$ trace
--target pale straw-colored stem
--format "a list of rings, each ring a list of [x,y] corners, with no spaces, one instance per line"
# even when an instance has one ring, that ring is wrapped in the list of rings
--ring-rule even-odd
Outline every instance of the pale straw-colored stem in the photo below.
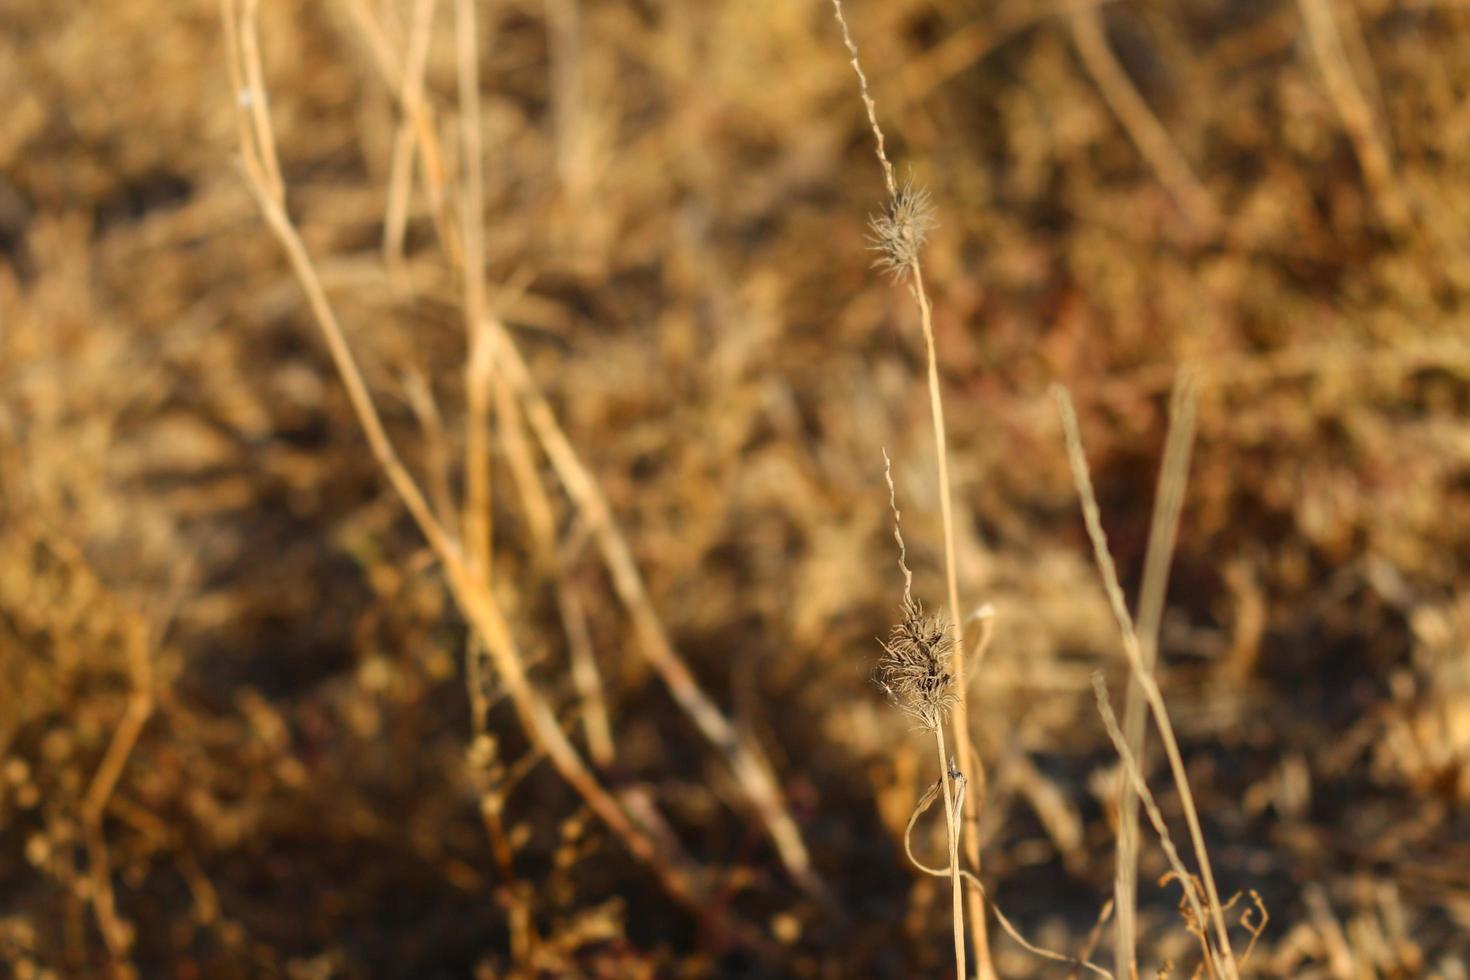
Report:
[[[1184,891],[1186,901],[1196,922],[1201,924],[1202,930],[1206,915],[1200,900],[1194,878],[1186,868],[1156,802],[1144,778],[1138,761],[1131,751],[1119,726],[1107,694],[1106,682],[1100,671],[1093,676],[1095,698],[1106,730],[1120,758],[1124,778],[1133,790],[1136,799],[1141,800],[1151,824],[1154,828],[1171,869]],[[1200,937],[1207,961],[1213,959],[1207,938],[1202,933]],[[1209,962],[1209,973],[1212,977],[1218,975],[1216,964]],[[1130,962],[1127,966],[1130,975],[1136,974],[1136,965]]]
[[[1413,232],[1413,214],[1396,178],[1388,144],[1382,133],[1369,103],[1355,77],[1329,0],[1298,0],[1310,48],[1321,72],[1330,98],[1352,145],[1370,193],[1387,228],[1392,234],[1405,235]]]
[[[1158,728],[1178,791],[1208,899],[1210,916],[1214,926],[1220,967],[1227,980],[1236,980],[1238,973],[1197,810],[1175,734],[1160,691],[1151,673],[1144,668],[1141,649],[1108,546],[1082,445],[1076,415],[1068,392],[1059,384],[1052,389],[1063,423],[1068,455],[1086,526],[1110,606],[1120,631],[1124,652],[1134,679],[1140,685]]]
[[[959,868],[959,842],[960,830],[956,819],[953,781],[944,737],[942,719],[938,719],[933,728],[935,736],[945,801],[946,829],[950,867]],[[961,877],[951,874],[952,928],[957,978],[967,978],[963,890]]]
[[[526,674],[523,658],[485,579],[466,560],[458,543],[447,533],[395,449],[313,263],[283,204],[283,186],[273,183],[265,159],[274,159],[274,136],[267,117],[265,127],[242,127],[242,162],[247,187],[290,262],[376,461],[438,558],[453,597],[493,660],[498,678],[533,744],[545,752],[553,767],[634,856],[653,871],[669,896],[721,935],[739,941],[773,964],[778,956],[771,942],[750,926],[734,918],[720,902],[714,901],[699,871],[659,848],[650,834],[601,785],[562,730],[554,712]],[[223,7],[231,48],[228,57],[244,61],[231,66],[233,78],[259,78],[258,52],[236,39],[244,35],[233,0],[224,0]],[[259,102],[248,101],[239,110],[246,113]]]
[[[825,897],[826,891],[813,866],[809,852],[770,765],[752,738],[739,730],[703,690],[671,641],[650,599],[631,550],[596,481],[560,427],[555,414],[526,367],[511,336],[496,317],[487,312],[484,322],[491,335],[488,345],[499,385],[511,385],[523,404],[527,423],[596,541],[617,595],[632,619],[641,651],[674,697],[677,704],[728,763],[751,806],[765,826],[787,871],[808,893]],[[441,156],[433,126],[415,125],[421,156],[430,172]],[[513,432],[517,417],[505,400],[496,398],[507,425]],[[381,61],[378,66],[391,86],[396,80],[392,65]],[[451,235],[445,239],[452,263],[459,239]],[[420,102],[420,116],[426,118],[425,106]],[[520,471],[512,464],[513,477]]]
[[[401,266],[413,181],[413,163],[416,141],[414,127],[421,110],[436,0],[414,0],[406,57],[398,97],[403,115],[395,130],[389,177],[382,246],[385,262],[391,270]]]
[[[528,424],[573,502],[577,505],[605,562],[614,590],[632,619],[644,656],[663,681],[675,701],[705,737],[723,755],[778,850],[785,866],[799,884],[816,895],[824,892],[804,842],[768,762],[752,739],[741,733],[701,687],[670,638],[651,601],[631,549],[615,519],[600,486],[579,457],[529,371],[513,339],[501,323],[492,320],[498,371],[521,401]]]
[[[930,302],[925,287],[916,249],[908,262],[911,287],[918,306],[927,355],[927,378],[938,468],[938,477],[945,542],[947,597],[959,655],[952,661],[956,699],[951,716],[960,772],[973,773],[979,761],[971,754],[965,666],[964,618],[959,602],[956,545],[944,415],[940,390]],[[886,153],[885,138],[877,117],[876,107],[840,0],[831,1],[859,85],[860,94],[875,141],[875,150],[891,200],[897,205],[901,195],[894,169]],[[976,965],[978,980],[994,980],[994,971],[990,960],[983,892],[974,892],[970,904],[970,924],[976,948]],[[975,815],[961,829],[967,860],[979,870],[980,850],[977,806]]]
[[[1138,632],[1143,670],[1151,673],[1154,669],[1170,565],[1176,541],[1194,434],[1195,412],[1195,384],[1191,373],[1180,374],[1173,393],[1163,461],[1160,468],[1138,609]],[[1138,800],[1132,781],[1125,776],[1120,780],[1119,821],[1115,886],[1116,972],[1120,977],[1132,977],[1136,970],[1136,900],[1138,829]],[[1144,755],[1147,708],[1140,685],[1129,680],[1123,722],[1124,743],[1141,766]]]
[[[1041,958],[1070,965],[1112,980],[1113,974],[1088,960],[1086,956],[1074,957],[1040,947],[1028,940],[1014,925],[995,901],[990,901],[989,905],[1002,929],[1014,941],[1024,949]],[[942,788],[942,782],[936,781],[918,802],[910,816],[903,839],[906,856],[917,870],[934,877],[951,877],[953,864],[943,868],[929,867],[914,854],[912,837],[914,826]],[[979,877],[962,867],[960,871],[960,879],[982,893],[986,890]],[[956,819],[963,823],[965,790],[963,782],[954,794],[956,799],[955,810]],[[1110,910],[1110,905],[1105,907],[1099,919],[1099,930],[1102,920]]]
[[[460,227],[463,249],[463,316],[469,351],[465,367],[466,407],[464,534],[469,565],[489,580],[492,533],[490,442],[491,387],[493,380],[492,338],[486,325],[483,160],[478,64],[479,50],[474,0],[456,0],[455,9],[462,171]]]
[[[1069,19],[1075,44],[1082,61],[1114,115],[1165,188],[1198,231],[1209,235],[1218,230],[1222,220],[1213,200],[1165,129],[1132,82],[1112,51],[1107,39],[1101,10],[1096,4],[1086,3],[1074,8]]]
[[[958,590],[957,547],[948,459],[947,431],[939,379],[932,321],[932,309],[925,288],[920,264],[916,257],[911,263],[912,288],[918,305],[927,361],[927,382],[937,463],[937,472],[945,547],[945,561],[947,596],[958,655],[953,658],[952,668],[956,698],[950,713],[961,773],[975,773],[981,764],[971,750],[968,709],[964,625]],[[981,980],[991,980],[994,974],[989,958],[988,933],[983,893],[971,894],[970,923],[977,949],[977,974]],[[979,805],[961,828],[966,858],[977,874],[980,868]],[[977,774],[977,783],[984,785],[983,774]]]

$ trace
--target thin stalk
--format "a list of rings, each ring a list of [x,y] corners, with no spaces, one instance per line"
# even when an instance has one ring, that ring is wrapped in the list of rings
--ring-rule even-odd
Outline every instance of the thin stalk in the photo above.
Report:
[[[964,660],[963,616],[959,602],[956,549],[945,424],[939,382],[930,303],[924,285],[918,253],[924,230],[900,218],[907,192],[901,190],[885,148],[885,138],[877,117],[876,108],[840,0],[831,1],[859,86],[860,94],[875,141],[875,150],[894,209],[894,229],[901,245],[885,264],[894,271],[905,270],[910,274],[913,294],[918,305],[927,358],[927,379],[936,450],[945,542],[947,598],[959,656],[953,659],[955,698],[951,717],[960,773],[972,773],[978,761],[971,753]],[[995,975],[990,961],[984,893],[974,892],[970,904],[970,921],[976,947],[977,974],[980,980],[994,980]],[[977,805],[974,816],[962,828],[966,857],[978,873],[981,862]],[[921,205],[928,199],[921,194],[909,201]],[[902,255],[907,261],[900,262],[892,257]]]
[[[492,376],[494,359],[491,336],[486,324],[483,158],[478,67],[479,52],[474,0],[456,0],[455,11],[463,179],[460,221],[463,244],[463,314],[469,349],[465,370],[466,399],[465,496],[463,526],[470,566],[489,578],[492,528],[489,450]]]
[[[946,809],[946,833],[949,851],[950,868],[959,868],[959,828],[956,823],[953,784],[943,730],[942,722],[934,727]],[[952,926],[957,978],[967,977],[966,966],[964,908],[962,878],[958,875],[950,875],[952,896]]]
[[[511,385],[524,404],[525,419],[595,539],[615,591],[632,620],[641,650],[684,712],[727,763],[767,831],[789,873],[809,894],[826,898],[826,889],[816,872],[804,840],[769,761],[753,738],[738,729],[702,688],[673,645],[649,597],[631,549],[596,480],[572,446],[516,348],[514,339],[492,312],[482,318],[492,336],[483,348],[490,352],[496,386]],[[428,119],[427,107],[422,99],[417,107],[415,131],[433,197],[442,184],[438,138]],[[400,89],[394,67],[380,57],[377,63],[391,89]],[[517,423],[512,401],[495,399],[511,431]],[[442,236],[452,265],[457,264],[460,236]],[[378,32],[369,17],[366,21],[370,38]]]
[[[553,709],[525,672],[524,660],[486,578],[473,567],[454,538],[439,521],[422,490],[407,469],[387,433],[380,414],[310,256],[284,205],[284,186],[273,181],[272,174],[278,174],[274,136],[260,99],[250,98],[237,111],[255,116],[258,126],[241,128],[242,167],[247,187],[295,273],[374,458],[437,557],[455,602],[486,648],[521,723],[533,745],[544,751],[556,770],[632,855],[654,873],[669,896],[718,934],[744,945],[773,965],[779,955],[770,941],[713,899],[702,870],[668,853],[657,845],[645,826],[603,787],[560,726]],[[249,80],[252,92],[260,75],[258,46],[243,39],[254,36],[253,25],[240,22],[238,8],[229,0],[222,5],[231,47],[232,77]],[[254,3],[247,5],[244,17],[253,19]]]
[[[932,309],[926,291],[919,261],[915,257],[910,264],[914,296],[918,304],[927,357],[927,381],[935,446],[945,551],[947,598],[958,654],[952,661],[956,697],[950,716],[957,749],[958,768],[963,773],[973,773],[981,763],[972,753],[969,731],[965,658],[964,620],[959,601],[956,538],[948,460],[946,423],[939,383],[936,348],[932,324]],[[971,930],[977,946],[977,972],[981,980],[990,980],[994,975],[988,952],[988,931],[984,895],[977,891],[971,893],[969,917]],[[978,800],[970,818],[964,822],[962,830],[966,859],[977,874],[980,868],[979,807]],[[977,774],[977,783],[984,785],[984,774]]]
[[[1123,649],[1135,681],[1140,685],[1159,731],[1177,788],[1208,899],[1210,917],[1213,922],[1223,974],[1229,980],[1237,980],[1238,968],[1231,949],[1227,928],[1197,810],[1175,733],[1159,688],[1151,673],[1145,669],[1139,641],[1120,586],[1104,532],[1072,402],[1066,388],[1056,384],[1052,389],[1063,423],[1069,460],[1095,559],[1114,616],[1121,634]]]
[[[795,881],[813,895],[826,893],[773,769],[754,739],[740,731],[703,689],[675,647],[654,607],[633,553],[599,484],[576,452],[502,322],[491,319],[499,377],[521,399],[527,423],[567,493],[579,510],[607,568],[612,587],[631,619],[644,657],[662,680],[672,697],[712,746],[722,754]]]
[[[1174,550],[1194,434],[1195,414],[1195,385],[1192,374],[1184,373],[1177,379],[1173,394],[1163,461],[1160,468],[1137,616],[1137,626],[1143,670],[1153,673],[1157,656],[1159,628],[1162,616],[1172,555]],[[1116,920],[1115,969],[1119,977],[1130,978],[1136,973],[1136,865],[1139,835],[1138,798],[1131,779],[1120,778],[1119,819],[1115,889]],[[1141,685],[1130,681],[1127,689],[1123,725],[1124,741],[1139,765],[1143,765],[1147,709]]]

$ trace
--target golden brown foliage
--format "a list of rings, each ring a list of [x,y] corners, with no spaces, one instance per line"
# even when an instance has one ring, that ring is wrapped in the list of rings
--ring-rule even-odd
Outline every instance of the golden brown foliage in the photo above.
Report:
[[[846,11],[896,167],[934,202],[922,259],[948,431],[959,595],[994,608],[983,668],[965,674],[975,755],[961,809],[984,846],[984,890],[1035,947],[1110,966],[1114,930],[1095,927],[1113,888],[1119,768],[1090,680],[1102,668],[1121,709],[1128,664],[1089,550],[1048,385],[1071,389],[1120,589],[1138,607],[1171,387],[1182,365],[1197,369],[1197,430],[1167,598],[1156,616],[1158,673],[1223,899],[1255,887],[1271,915],[1249,964],[1265,976],[1461,976],[1470,887],[1461,869],[1470,789],[1470,438],[1469,12],[1451,3],[968,4],[851,0]],[[466,296],[460,54],[448,0],[259,0],[259,40],[286,204],[392,439],[437,521],[463,535],[468,458],[489,459],[472,514],[491,542],[485,575],[536,694],[633,830],[725,915],[763,933],[791,975],[916,976],[950,970],[948,882],[907,866],[903,830],[934,777],[934,747],[873,690],[867,671],[895,603],[880,446],[892,453],[915,587],[931,606],[948,591],[925,357],[912,295],[871,272],[865,220],[889,198],[842,40],[825,5],[772,0],[690,3],[511,0],[476,5],[485,295]],[[294,276],[237,171],[236,107],[216,0],[11,1],[0,17],[0,617],[0,973],[19,976],[655,976],[759,970],[679,905],[528,739],[501,671],[465,676],[466,615],[365,443]],[[799,887],[745,785],[647,659],[660,633],[775,787],[841,912]],[[1213,916],[1183,920],[1151,819],[1137,839],[1139,975],[1189,976]],[[515,342],[539,399],[467,377],[471,348],[498,349],[467,308],[481,302]],[[1182,804],[1160,752],[1134,759],[1189,872]],[[1057,967],[995,932],[993,961],[1002,977],[1051,976]],[[1252,940],[1240,901],[1224,920],[1238,957]]]

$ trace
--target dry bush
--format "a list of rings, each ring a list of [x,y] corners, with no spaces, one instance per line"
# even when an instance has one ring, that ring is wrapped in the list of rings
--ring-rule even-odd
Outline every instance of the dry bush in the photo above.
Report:
[[[546,509],[522,497],[514,437],[492,404],[493,590],[535,685],[623,810],[668,860],[698,866],[710,909],[759,933],[777,969],[679,907],[527,740],[501,677],[487,678],[487,736],[476,740],[464,673],[468,628],[443,574],[367,448],[299,288],[237,170],[236,106],[215,2],[11,3],[0,20],[0,403],[0,964],[16,977],[158,976],[933,975],[950,968],[948,882],[907,866],[903,831],[933,777],[933,749],[868,681],[896,596],[882,448],[891,454],[917,596],[948,592],[924,350],[912,297],[870,268],[867,219],[887,196],[839,33],[825,4],[526,2],[477,4],[487,309],[502,320],[624,533],[659,621],[703,688],[767,758],[834,903],[799,888],[732,775],[654,674],[594,535],[528,433]],[[1271,918],[1248,968],[1262,976],[1462,976],[1470,894],[1462,863],[1469,791],[1470,341],[1470,180],[1470,14],[1449,3],[964,4],[853,0],[846,8],[897,167],[930,193],[938,218],[923,252],[948,435],[961,612],[992,606],[984,668],[967,676],[970,729],[985,779],[971,772],[963,812],[977,818],[985,891],[1036,946],[1110,965],[1114,930],[1097,919],[1113,888],[1119,762],[1095,706],[1091,675],[1103,668],[1121,705],[1127,662],[1083,532],[1049,384],[1071,389],[1122,591],[1137,605],[1172,384],[1181,365],[1198,372],[1198,433],[1158,637],[1159,676],[1222,895],[1258,889]],[[260,2],[259,29],[288,206],[404,462],[435,500],[462,496],[466,355],[457,188],[463,169],[452,2],[437,3],[422,102],[443,150],[444,201],[416,162],[399,258],[382,244],[404,115],[390,83],[408,53],[416,1]],[[1200,950],[1149,824],[1138,852],[1140,969],[1189,976]],[[1156,751],[1140,767],[1191,872],[1181,801]],[[993,931],[998,974],[1052,976],[1060,969]],[[576,661],[598,669],[613,744],[597,749]],[[914,845],[932,863],[945,842],[923,821]],[[1243,897],[1228,915],[1237,957],[1247,941]]]

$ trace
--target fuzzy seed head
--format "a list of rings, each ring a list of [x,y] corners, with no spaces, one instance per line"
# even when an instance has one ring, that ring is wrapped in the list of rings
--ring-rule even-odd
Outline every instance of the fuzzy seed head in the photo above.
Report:
[[[917,719],[927,729],[933,730],[940,725],[956,698],[949,669],[954,640],[947,619],[942,615],[925,616],[918,601],[905,600],[902,621],[891,628],[875,672],[875,680],[896,706]]]
[[[901,278],[916,261],[928,235],[937,225],[931,198],[927,190],[908,182],[897,193],[884,213],[869,218],[870,248],[880,254],[873,266],[882,269],[895,279]]]

